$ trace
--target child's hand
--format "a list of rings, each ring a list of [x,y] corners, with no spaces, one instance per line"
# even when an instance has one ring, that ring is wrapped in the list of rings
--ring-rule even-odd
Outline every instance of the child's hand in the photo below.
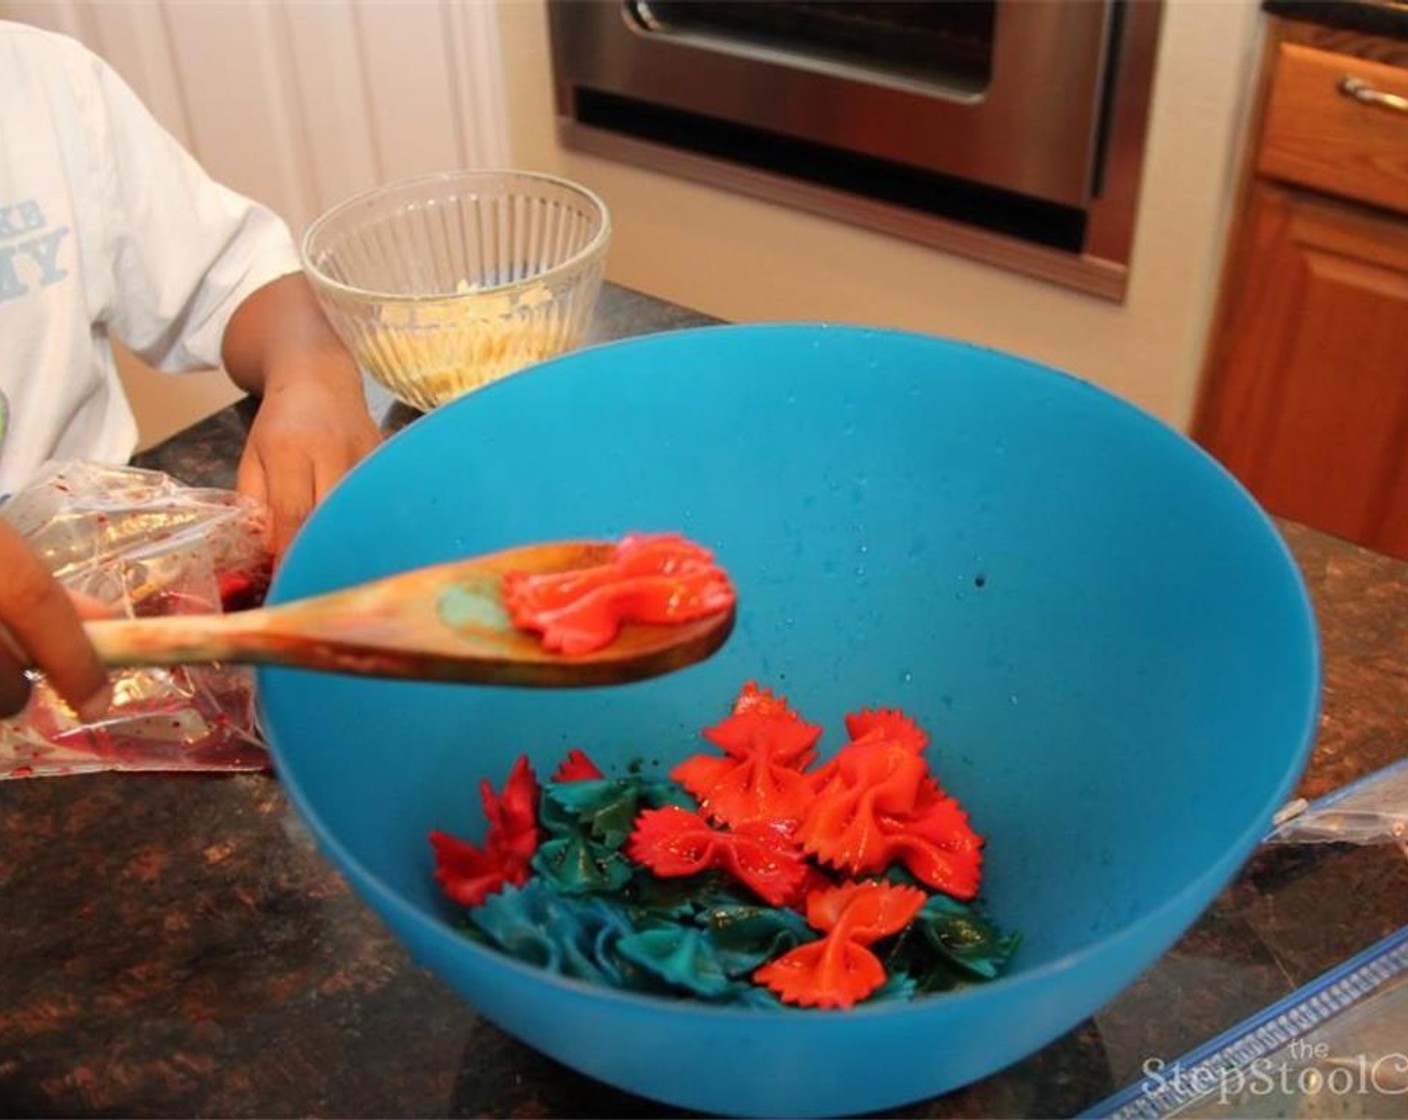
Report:
[[[262,398],[238,470],[237,489],[266,503],[271,512],[272,547],[277,562],[311,510],[354,464],[380,443],[380,434],[368,411],[359,370],[325,318],[304,275],[294,273],[266,285],[245,299],[227,324],[223,347],[225,367],[237,385]]]
[[[276,560],[282,556],[292,538],[310,512],[344,474],[380,442],[380,435],[367,409],[356,369],[334,357],[310,356],[289,372],[271,373],[239,465],[236,488],[268,505],[271,516],[272,546]]]
[[[29,664],[44,672],[49,682],[86,722],[94,722],[106,712],[112,699],[107,674],[80,624],[80,608],[10,525],[0,519],[0,719],[18,714],[28,701],[31,685],[23,670]]]

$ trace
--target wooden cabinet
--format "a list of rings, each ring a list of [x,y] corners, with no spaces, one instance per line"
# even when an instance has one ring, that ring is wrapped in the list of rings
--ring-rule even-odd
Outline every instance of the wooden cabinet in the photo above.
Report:
[[[1357,201],[1400,210],[1408,209],[1408,69],[1285,41],[1275,48],[1275,65],[1267,102],[1257,165],[1258,173]]]
[[[1200,440],[1274,512],[1354,540],[1408,552],[1408,222],[1277,185],[1257,183],[1243,220],[1243,260],[1228,295],[1229,308],[1212,369],[1218,382],[1198,432]]]
[[[1408,110],[1358,100],[1338,87],[1347,75],[1388,96],[1408,93],[1408,66],[1399,68],[1272,38],[1265,107],[1230,251],[1194,436],[1232,471],[1270,511],[1395,555],[1408,557]]]

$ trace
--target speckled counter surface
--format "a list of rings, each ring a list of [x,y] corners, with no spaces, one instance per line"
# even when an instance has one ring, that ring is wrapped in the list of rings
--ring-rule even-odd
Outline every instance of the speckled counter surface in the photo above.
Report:
[[[652,1117],[669,1111],[586,1080],[504,1036],[440,982],[416,968],[319,854],[273,778],[110,775],[0,782],[0,1116],[448,1117]],[[1136,1078],[1149,1057],[1170,1060],[1408,922],[1408,864],[1395,848],[1264,848],[1180,943],[1111,1006],[1028,1060],[967,1089],[908,1109],[908,1116],[1068,1116]],[[1408,754],[1408,566],[1291,525],[1283,527],[1315,597],[1327,664],[1323,726],[1301,793],[1313,797]],[[229,485],[250,412],[236,406],[142,458],[193,483]],[[593,339],[704,324],[705,318],[618,288],[607,288]],[[379,396],[373,404],[394,428],[412,417]]]
[[[1352,31],[1408,41],[1408,4],[1400,0],[1264,0],[1262,7],[1269,14],[1334,29]]]

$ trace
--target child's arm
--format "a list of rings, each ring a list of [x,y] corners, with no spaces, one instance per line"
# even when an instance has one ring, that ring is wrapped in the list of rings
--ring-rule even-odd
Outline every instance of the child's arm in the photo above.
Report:
[[[105,62],[92,55],[87,63],[91,75],[89,161],[97,170],[94,194],[103,201],[107,229],[101,250],[111,265],[110,283],[102,287],[103,318],[117,336],[154,367],[171,372],[225,366],[235,383],[262,399],[239,470],[239,489],[267,500],[273,517],[275,551],[280,554],[311,507],[378,440],[355,365],[323,316],[304,277],[290,231],[271,210],[219,183],[155,120],[132,91]]]

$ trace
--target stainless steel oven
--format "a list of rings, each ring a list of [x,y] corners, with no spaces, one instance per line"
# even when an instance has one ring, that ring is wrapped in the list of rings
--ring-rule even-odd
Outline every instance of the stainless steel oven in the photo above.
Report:
[[[864,222],[869,207],[934,220],[1076,255],[1088,254],[1090,212],[1111,192],[1129,191],[1109,177],[1126,173],[1131,121],[1141,142],[1159,5],[1151,0],[549,0],[558,109],[566,144],[675,170],[782,200],[790,182],[793,201],[834,212]]]

